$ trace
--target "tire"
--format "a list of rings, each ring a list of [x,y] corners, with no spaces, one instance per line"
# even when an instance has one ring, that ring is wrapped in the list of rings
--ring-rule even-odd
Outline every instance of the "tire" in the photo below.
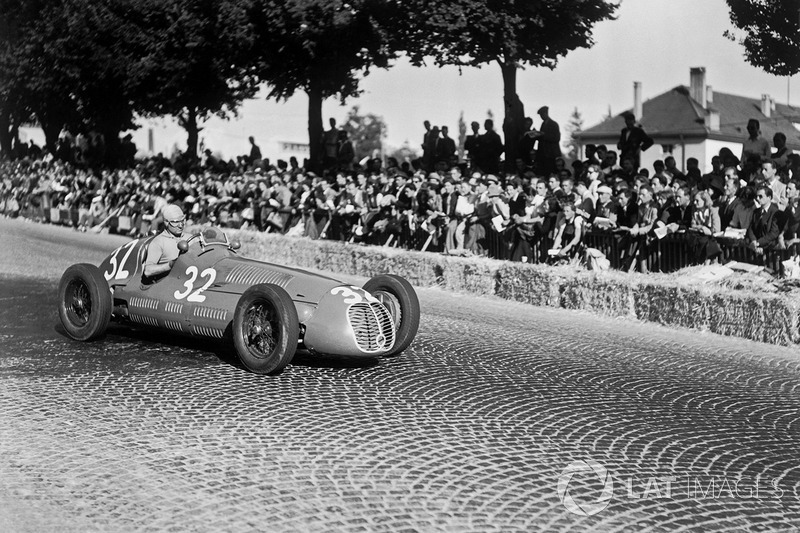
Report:
[[[375,276],[366,283],[363,288],[382,303],[387,308],[395,323],[396,337],[394,346],[386,355],[392,356],[404,351],[414,339],[418,330],[420,318],[420,310],[419,301],[415,291],[409,282],[400,276],[386,274]]]
[[[98,267],[90,264],[77,264],[68,268],[63,274],[59,284],[59,316],[63,327],[71,338],[81,341],[89,341],[97,338],[104,334],[107,328],[111,317],[113,305],[112,296],[107,282]]]
[[[289,295],[283,288],[270,284],[260,284],[247,289],[239,299],[235,311],[232,326],[233,342],[236,353],[243,366],[252,372],[260,374],[277,373],[289,364],[296,352],[299,336],[299,321],[294,303]]]

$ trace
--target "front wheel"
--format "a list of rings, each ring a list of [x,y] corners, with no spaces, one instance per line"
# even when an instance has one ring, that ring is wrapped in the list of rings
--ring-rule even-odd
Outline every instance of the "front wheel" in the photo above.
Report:
[[[396,337],[394,346],[386,355],[395,355],[406,349],[414,339],[418,330],[420,318],[420,309],[418,297],[410,283],[402,277],[390,274],[374,276],[362,288],[380,301],[392,316],[395,325]]]
[[[89,264],[77,264],[68,268],[63,274],[59,284],[59,316],[62,324],[68,335],[75,340],[86,341],[92,340],[100,336],[106,331],[111,317],[113,304],[112,297],[108,284],[100,270],[96,266]]]
[[[299,321],[294,303],[284,288],[269,284],[260,284],[247,289],[240,298],[235,309],[232,327],[234,348],[242,364],[249,370],[255,373],[264,374],[276,373],[289,364],[295,354],[299,337]]]

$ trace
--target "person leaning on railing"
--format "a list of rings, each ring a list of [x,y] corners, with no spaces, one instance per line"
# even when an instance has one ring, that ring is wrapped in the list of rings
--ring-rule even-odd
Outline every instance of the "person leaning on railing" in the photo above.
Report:
[[[759,255],[763,255],[764,251],[776,247],[780,233],[778,221],[778,206],[772,202],[772,190],[768,185],[762,184],[756,187],[756,199],[758,206],[755,211],[750,225],[747,232],[746,241],[749,248]]]

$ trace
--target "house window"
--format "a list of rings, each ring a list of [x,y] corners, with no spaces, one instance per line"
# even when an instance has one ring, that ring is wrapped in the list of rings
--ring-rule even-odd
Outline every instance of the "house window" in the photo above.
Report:
[[[674,145],[670,144],[663,144],[662,147],[662,152],[665,154],[672,154],[674,150]]]

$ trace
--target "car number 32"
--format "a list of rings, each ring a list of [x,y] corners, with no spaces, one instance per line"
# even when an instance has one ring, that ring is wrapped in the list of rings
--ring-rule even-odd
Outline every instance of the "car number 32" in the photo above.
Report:
[[[175,299],[181,300],[185,298],[189,302],[204,302],[207,298],[202,293],[214,283],[217,273],[213,268],[208,268],[199,273],[197,266],[192,265],[186,268],[186,274],[190,276],[188,280],[184,283],[185,290],[176,290],[173,295]],[[202,286],[195,288],[199,276],[201,280],[207,278],[207,280]]]

